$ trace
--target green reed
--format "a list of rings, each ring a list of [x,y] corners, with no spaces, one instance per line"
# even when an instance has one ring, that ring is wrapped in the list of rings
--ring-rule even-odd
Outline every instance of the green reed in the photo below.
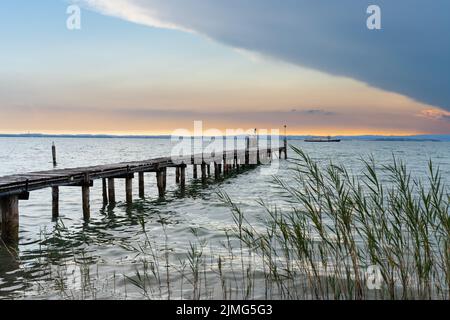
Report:
[[[270,282],[276,284],[280,296],[286,298],[335,299],[449,299],[450,231],[449,194],[438,169],[429,161],[428,179],[424,181],[412,177],[405,164],[393,156],[391,165],[377,166],[373,158],[367,160],[361,159],[364,169],[356,175],[350,173],[344,165],[338,165],[331,162],[324,166],[320,165],[300,149],[293,148],[298,157],[292,170],[294,183],[275,178],[276,185],[288,195],[289,210],[282,210],[261,200],[261,204],[266,210],[269,218],[265,223],[265,231],[257,231],[246,219],[239,207],[224,192],[218,195],[232,210],[236,223],[234,233],[248,249],[258,254],[263,260]],[[379,271],[378,287],[369,290],[368,282],[373,280],[366,272],[371,265]],[[383,171],[384,182],[380,178]]]

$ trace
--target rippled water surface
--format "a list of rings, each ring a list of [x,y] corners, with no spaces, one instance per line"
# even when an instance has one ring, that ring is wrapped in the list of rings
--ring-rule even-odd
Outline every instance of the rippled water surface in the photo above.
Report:
[[[206,186],[192,179],[192,169],[188,168],[186,194],[181,194],[175,182],[174,170],[169,168],[167,181],[168,193],[164,200],[158,199],[154,172],[146,174],[146,199],[138,199],[137,182],[134,183],[134,203],[130,206],[125,205],[125,187],[123,181],[118,180],[116,184],[116,198],[118,202],[115,207],[103,207],[101,195],[101,181],[95,181],[91,194],[91,219],[88,224],[82,221],[81,190],[75,187],[60,188],[60,221],[51,221],[51,191],[47,189],[32,192],[29,200],[20,202],[20,244],[16,253],[0,249],[0,298],[143,298],[142,290],[137,289],[130,281],[142,267],[139,247],[149,236],[155,245],[153,249],[158,253],[168,251],[173,264],[179,263],[181,268],[192,243],[202,243],[208,252],[217,253],[223,251],[223,243],[227,241],[225,230],[230,229],[234,224],[230,210],[219,200],[216,191],[223,190],[240,206],[257,228],[265,213],[257,201],[263,199],[279,205],[281,209],[287,205],[281,200],[285,196],[272,184],[273,178],[264,165],[220,182],[211,181]],[[171,145],[170,140],[158,139],[90,139],[0,138],[0,176],[31,171],[52,169],[51,156],[51,145],[54,140],[57,146],[59,168],[75,167],[153,158],[170,155]],[[302,148],[315,159],[325,163],[331,160],[344,164],[357,175],[361,165],[359,158],[372,154],[379,164],[389,163],[394,155],[404,160],[416,176],[424,176],[429,158],[440,166],[443,177],[448,183],[450,178],[450,143],[436,142],[379,142],[345,141],[341,143],[310,144],[293,140],[291,144]],[[289,162],[281,161],[275,175],[289,183],[291,176]],[[182,283],[181,273],[171,272],[173,283]],[[173,288],[172,294],[177,297],[177,289]],[[204,273],[214,273],[210,269]],[[160,292],[163,297],[168,293]]]

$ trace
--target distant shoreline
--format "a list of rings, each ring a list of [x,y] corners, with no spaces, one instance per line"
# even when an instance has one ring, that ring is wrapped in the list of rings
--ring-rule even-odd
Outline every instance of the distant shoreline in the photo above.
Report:
[[[0,138],[68,138],[101,139],[170,139],[171,135],[120,135],[98,134],[49,134],[32,133],[28,134],[0,134]],[[346,141],[356,140],[361,141],[404,141],[427,142],[450,142],[450,134],[445,135],[422,135],[400,136],[367,135],[351,136],[334,136],[332,137]],[[307,138],[317,137],[313,135],[288,135],[288,140],[303,140]]]

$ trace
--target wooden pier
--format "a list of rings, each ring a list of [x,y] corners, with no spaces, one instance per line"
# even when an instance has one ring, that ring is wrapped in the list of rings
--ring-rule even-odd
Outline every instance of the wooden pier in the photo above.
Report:
[[[56,220],[59,216],[59,187],[81,187],[83,219],[90,220],[90,189],[96,180],[102,180],[103,205],[115,204],[116,200],[115,191],[115,179],[125,179],[126,203],[133,203],[132,184],[136,174],[138,175],[139,197],[145,197],[145,186],[144,173],[156,173],[156,179],[159,197],[164,197],[167,183],[167,171],[170,167],[175,169],[176,182],[183,190],[186,185],[186,166],[193,165],[193,178],[198,179],[198,166],[200,166],[201,181],[206,181],[211,175],[211,167],[214,168],[214,176],[216,180],[227,175],[233,170],[239,172],[241,166],[257,165],[271,162],[274,152],[281,160],[282,154],[287,159],[287,143],[285,138],[283,147],[261,149],[257,147],[251,149],[248,137],[245,150],[237,150],[236,143],[234,150],[228,150],[215,154],[208,155],[202,154],[194,154],[174,159],[170,157],[158,158],[143,161],[125,162],[114,164],[64,169],[18,174],[0,177],[0,186],[1,238],[4,243],[9,245],[18,243],[19,237],[19,201],[29,200],[30,192],[50,187],[52,196],[52,218]]]

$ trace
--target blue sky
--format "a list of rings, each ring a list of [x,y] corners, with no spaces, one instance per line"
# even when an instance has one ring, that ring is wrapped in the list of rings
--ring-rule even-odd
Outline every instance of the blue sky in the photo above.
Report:
[[[293,0],[280,1],[192,0],[97,0],[75,1],[82,6],[82,30],[72,31],[66,29],[66,7],[74,1],[53,0],[28,1],[24,0],[5,0],[0,3],[1,72],[0,77],[0,111],[11,116],[0,119],[0,132],[41,131],[48,132],[166,133],[181,127],[190,127],[193,120],[204,120],[207,126],[222,128],[233,127],[279,127],[285,122],[297,133],[334,133],[338,134],[369,133],[450,133],[450,79],[450,22],[447,16],[450,8],[449,1],[375,1],[382,9],[383,31],[368,31],[365,27],[367,1],[346,0],[338,2]]]

